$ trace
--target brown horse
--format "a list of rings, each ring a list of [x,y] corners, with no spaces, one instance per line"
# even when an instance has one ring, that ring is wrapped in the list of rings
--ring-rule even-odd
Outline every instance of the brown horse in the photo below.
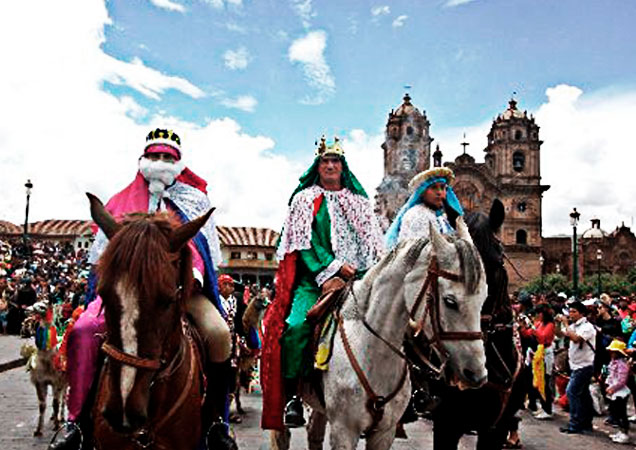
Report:
[[[201,406],[203,390],[199,355],[185,319],[185,300],[190,294],[192,283],[192,260],[187,243],[207,221],[213,210],[197,219],[182,225],[177,224],[166,214],[132,214],[121,224],[117,223],[96,197],[88,194],[91,204],[91,215],[110,241],[101,258],[98,267],[99,282],[98,291],[102,298],[107,331],[103,348],[108,357],[101,372],[93,414],[95,445],[97,449],[194,449],[201,438]]]

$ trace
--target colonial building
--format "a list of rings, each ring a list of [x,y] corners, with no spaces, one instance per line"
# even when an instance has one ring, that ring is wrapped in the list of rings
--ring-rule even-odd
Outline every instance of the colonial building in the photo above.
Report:
[[[578,267],[581,280],[593,280],[600,274],[607,273],[625,275],[635,267],[636,257],[636,237],[630,228],[623,224],[611,232],[607,232],[602,229],[600,219],[594,217],[591,221],[591,226],[582,233],[577,236]],[[572,252],[572,236],[558,236],[543,238],[544,273],[560,273],[569,278],[572,276],[573,257]]]
[[[377,189],[375,204],[376,211],[381,219],[384,230],[389,226],[390,222],[408,198],[408,183],[414,175],[430,167],[430,150],[432,139],[429,134],[430,123],[427,118],[425,110],[421,112],[411,102],[410,96],[405,94],[402,105],[389,113],[385,134],[385,142],[381,145],[384,152],[384,177]]]
[[[271,229],[248,227],[231,227],[217,226],[220,241],[223,260],[219,268],[220,272],[229,274],[236,280],[246,284],[273,285],[274,276],[278,266],[275,256],[276,246],[279,234]]]
[[[278,266],[275,256],[275,247],[279,234],[271,229],[248,227],[231,227],[217,226],[221,248],[222,258],[219,268],[219,272],[230,274],[235,280],[245,283],[257,283],[261,285],[273,285],[274,276]],[[87,250],[94,239],[91,230],[91,221],[79,220],[47,220],[29,224],[29,237],[34,239],[73,244],[76,250]],[[23,234],[23,228],[6,221],[0,221],[0,239],[10,239],[21,238]]]
[[[479,163],[466,151],[452,162],[444,164],[455,172],[456,178],[453,188],[467,213],[480,210],[488,212],[494,198],[499,198],[505,206],[506,218],[502,228],[501,239],[509,258],[518,271],[508,267],[511,286],[516,287],[541,273],[539,258],[542,244],[541,227],[541,209],[542,195],[550,186],[541,185],[539,128],[533,117],[519,110],[515,100],[510,100],[508,108],[493,121],[485,149],[485,162]],[[385,174],[376,198],[376,211],[389,224],[408,196],[407,184],[413,175],[430,167],[430,145],[433,140],[429,134],[430,121],[412,103],[407,94],[402,105],[390,113],[385,132],[386,139],[383,145],[385,161]],[[442,154],[438,147],[433,155],[434,165],[442,165]]]

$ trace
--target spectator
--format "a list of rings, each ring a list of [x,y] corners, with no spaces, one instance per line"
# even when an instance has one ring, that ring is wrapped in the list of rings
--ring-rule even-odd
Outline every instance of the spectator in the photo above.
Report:
[[[626,344],[620,340],[614,339],[607,349],[611,356],[611,361],[609,365],[609,374],[606,381],[606,395],[609,401],[610,423],[618,426],[620,431],[610,436],[613,442],[624,444],[629,442],[628,429],[629,431],[629,423],[627,415],[627,401],[630,391],[627,386],[627,382],[630,375],[630,369],[627,361]]]
[[[555,336],[555,327],[553,315],[549,305],[544,303],[537,306],[536,310],[537,316],[531,333],[536,339],[538,347],[535,359],[542,358],[542,361],[533,361],[533,377],[534,381],[533,386],[529,394],[530,401],[536,403],[537,397],[541,404],[542,409],[535,414],[535,417],[540,420],[548,420],[552,418],[552,403],[553,399],[551,386],[552,380],[552,370],[554,366],[554,354],[553,343]]]
[[[568,319],[562,315],[559,319],[560,323],[567,326],[566,329],[558,328],[556,333],[569,339],[569,346],[568,350],[569,362],[572,371],[567,391],[570,408],[570,417],[568,426],[562,427],[561,432],[571,434],[579,434],[592,429],[593,407],[589,387],[594,371],[594,360],[595,352],[594,343],[596,339],[596,330],[592,324],[588,322],[585,316],[587,309],[581,302],[575,301],[569,304],[569,318],[571,323],[568,327]]]

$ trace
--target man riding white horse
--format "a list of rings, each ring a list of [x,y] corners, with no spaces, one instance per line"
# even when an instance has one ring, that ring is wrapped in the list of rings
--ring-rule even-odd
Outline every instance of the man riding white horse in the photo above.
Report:
[[[265,317],[264,324],[265,332],[262,361],[263,403],[262,425],[264,429],[282,430],[284,425],[290,428],[303,426],[305,422],[300,394],[300,381],[310,375],[313,368],[313,356],[309,350],[312,330],[305,317],[323,291],[327,291],[343,279],[347,280],[363,273],[377,262],[383,251],[381,231],[367,194],[349,168],[341,145],[337,138],[328,146],[323,136],[317,149],[313,163],[300,179],[300,184],[292,194],[277,253],[280,263],[276,278],[276,296]],[[284,420],[283,409],[286,401]]]
[[[227,403],[229,374],[230,334],[224,318],[226,314],[220,302],[215,271],[221,259],[218,237],[214,223],[211,218],[189,243],[193,260],[193,275],[196,284],[195,292],[187,302],[187,312],[201,335],[207,355],[207,366],[205,370],[208,377],[206,401],[203,413],[204,425],[211,428],[208,434],[214,448],[225,449],[235,449],[237,444],[228,436],[227,421]],[[181,141],[177,134],[169,130],[155,129],[148,134],[142,155],[139,159],[139,170],[133,182],[111,199],[105,207],[117,219],[134,212],[151,213],[168,210],[184,222],[190,221],[212,208],[206,192],[207,183],[185,166],[182,160]],[[82,415],[91,410],[86,403],[95,378],[101,339],[100,334],[105,332],[105,322],[99,296],[88,305],[85,312],[76,323],[69,337],[68,350],[68,370],[70,388],[68,402],[69,420],[61,437],[50,445],[50,450],[74,449],[79,447],[80,436],[79,423]],[[105,235],[100,229],[90,251],[89,260],[94,265],[109,242]]]
[[[430,223],[442,234],[455,234],[455,219],[463,214],[463,209],[451,186],[454,179],[454,174],[451,169],[443,167],[435,167],[417,174],[409,183],[410,197],[399,211],[386,234],[386,241],[388,249],[393,249],[398,243],[410,239],[429,238]],[[429,389],[424,380],[414,380],[414,392],[406,412],[400,423],[407,423],[417,420],[417,412],[422,413],[435,407],[437,400],[429,395]],[[400,437],[406,437],[400,428],[399,433]],[[420,388],[415,390],[415,384],[419,384]]]

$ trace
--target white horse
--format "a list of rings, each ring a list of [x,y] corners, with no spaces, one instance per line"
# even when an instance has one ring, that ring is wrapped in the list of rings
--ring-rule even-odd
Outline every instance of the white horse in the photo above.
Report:
[[[354,450],[361,435],[366,434],[368,450],[388,450],[394,441],[397,423],[408,405],[411,389],[407,365],[400,351],[406,333],[422,333],[447,363],[446,368],[453,372],[455,381],[462,387],[480,387],[486,380],[485,355],[480,326],[480,313],[487,294],[486,278],[481,260],[461,217],[457,222],[457,236],[445,238],[434,227],[430,228],[430,241],[422,239],[403,242],[367,272],[363,279],[354,283],[341,308],[329,369],[322,376],[325,406],[321,404],[307,385],[304,399],[313,409],[307,429],[309,450],[321,449],[326,423],[331,424],[330,443],[332,449]],[[282,432],[272,431],[271,447],[282,449],[289,448],[289,431]]]

